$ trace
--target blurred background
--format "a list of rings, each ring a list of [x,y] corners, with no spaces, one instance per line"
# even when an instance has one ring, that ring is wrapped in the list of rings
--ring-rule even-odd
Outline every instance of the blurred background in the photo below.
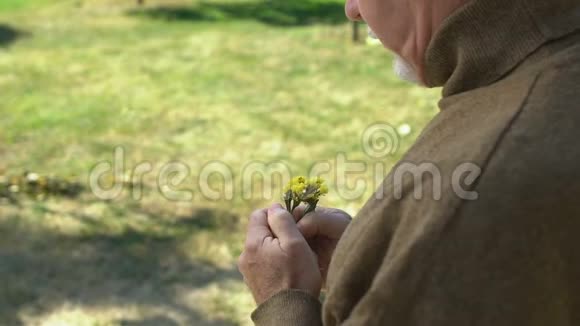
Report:
[[[0,0],[0,325],[250,325],[249,314],[255,306],[234,264],[242,248],[243,234],[249,212],[280,200],[282,181],[254,187],[250,196],[243,196],[239,188],[244,169],[250,162],[281,162],[291,169],[293,175],[307,174],[313,162],[335,162],[339,152],[361,163],[394,166],[435,113],[440,90],[425,90],[399,81],[392,72],[392,57],[381,46],[367,40],[365,27],[361,25],[358,38],[344,16],[344,0]],[[371,157],[362,150],[361,136],[365,128],[381,121],[397,130],[397,148],[387,157]],[[207,198],[197,182],[204,167],[215,162],[228,167],[236,189],[230,198]],[[106,187],[122,182],[123,192],[105,200],[90,190],[89,175],[100,162],[113,162],[116,149],[123,149],[122,179],[110,173],[99,179]],[[187,175],[176,187],[190,190],[194,197],[178,200],[166,198],[156,178],[169,161],[188,166]],[[330,193],[320,204],[341,208],[354,215],[375,189],[368,185],[356,199],[338,195],[336,179],[328,178]],[[131,171],[140,163],[149,162],[152,171],[136,181]],[[376,176],[371,169],[347,178],[346,186],[361,178],[371,183]],[[217,175],[207,178],[213,189],[220,189],[224,181]],[[273,199],[263,195],[265,187],[272,191]]]

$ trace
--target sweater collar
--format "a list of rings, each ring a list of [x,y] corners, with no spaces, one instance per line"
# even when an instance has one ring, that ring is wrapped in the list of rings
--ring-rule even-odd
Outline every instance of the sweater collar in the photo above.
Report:
[[[580,29],[580,5],[577,0],[472,0],[447,19],[432,40],[426,54],[426,77],[428,86],[433,87],[444,86],[443,93],[444,97],[471,90],[491,84],[504,76],[545,43],[562,37]]]

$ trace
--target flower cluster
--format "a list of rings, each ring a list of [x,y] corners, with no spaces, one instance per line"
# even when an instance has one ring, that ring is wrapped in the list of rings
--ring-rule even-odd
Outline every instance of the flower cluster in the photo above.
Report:
[[[304,214],[314,211],[319,201],[320,197],[326,195],[328,192],[328,188],[323,179],[319,177],[310,179],[300,176],[292,179],[288,185],[284,189],[283,199],[286,205],[287,210],[291,213],[303,202],[307,205]]]

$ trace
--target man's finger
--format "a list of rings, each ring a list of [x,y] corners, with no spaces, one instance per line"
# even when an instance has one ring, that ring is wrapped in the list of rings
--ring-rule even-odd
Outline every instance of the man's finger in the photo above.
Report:
[[[302,219],[304,215],[305,209],[306,211],[306,207],[305,205],[301,205],[297,207],[296,207],[293,212],[292,214],[296,222],[300,221],[300,219]]]
[[[267,214],[268,208],[263,208],[265,209],[260,209],[256,210],[250,215],[249,220],[247,227],[248,231],[249,230],[256,227],[268,226],[267,219]]]
[[[279,204],[273,204],[268,210],[267,217],[269,226],[273,233],[280,241],[282,243],[293,240],[300,239],[304,240],[304,238],[298,229],[295,221],[293,216],[285,209]]]
[[[351,221],[350,217],[342,211],[335,209],[321,207],[314,212],[308,214],[301,219],[297,224],[298,229],[307,240],[317,236],[321,236],[333,239],[339,239]]]
[[[246,249],[255,249],[259,248],[262,244],[265,238],[273,236],[268,224],[267,209],[261,209],[253,212],[250,216],[247,233],[246,242]]]

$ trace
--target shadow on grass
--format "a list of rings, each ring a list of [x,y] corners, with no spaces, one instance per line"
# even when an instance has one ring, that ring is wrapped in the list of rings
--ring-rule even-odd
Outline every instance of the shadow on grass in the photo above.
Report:
[[[283,0],[264,0],[264,1],[224,3],[216,2],[204,2],[190,7],[176,6],[160,6],[142,9],[129,10],[130,15],[140,16],[169,21],[189,21],[193,22],[204,21],[217,22],[231,20],[255,20],[265,24],[281,26],[300,26],[316,24],[340,24],[346,21],[343,2],[314,0],[297,0],[293,1]]]
[[[234,325],[231,321],[209,319],[195,308],[196,303],[188,301],[184,295],[215,282],[242,279],[236,268],[221,268],[207,262],[194,260],[183,251],[182,235],[204,229],[219,227],[211,222],[218,213],[208,209],[200,211],[184,221],[155,224],[157,229],[169,229],[168,234],[157,234],[130,228],[118,233],[106,232],[92,217],[79,215],[74,218],[89,226],[90,234],[73,235],[19,222],[26,217],[16,215],[0,219],[0,325],[24,325],[22,314],[42,317],[56,311],[64,305],[78,306],[82,308],[100,309],[141,307],[152,313],[135,320],[130,318],[114,321],[120,325],[180,325],[184,323],[169,317],[178,315],[185,324],[203,326]]]
[[[27,33],[25,33],[14,28],[8,25],[2,24],[0,22],[0,47],[4,47],[8,46],[19,39],[25,36],[27,36]]]

